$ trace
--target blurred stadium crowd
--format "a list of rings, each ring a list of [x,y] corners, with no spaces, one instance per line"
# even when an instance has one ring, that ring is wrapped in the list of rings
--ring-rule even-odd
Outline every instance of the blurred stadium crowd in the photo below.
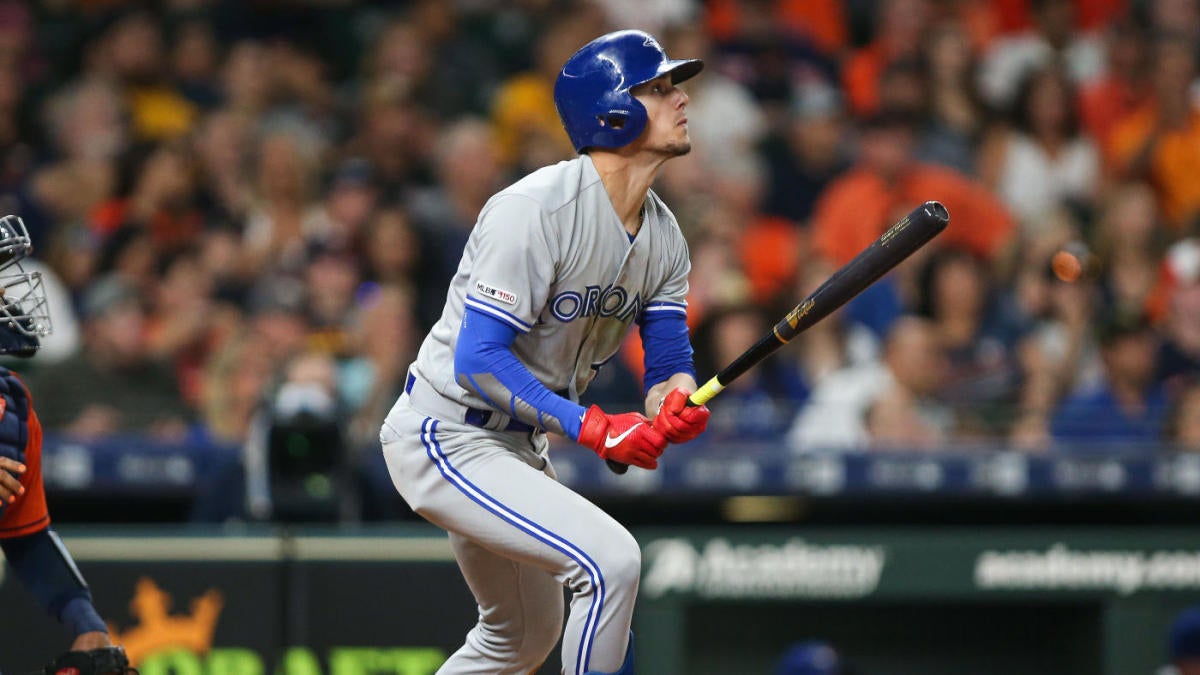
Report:
[[[0,13],[0,207],[25,218],[50,287],[56,331],[36,360],[16,365],[29,384],[47,429],[86,438],[132,432],[167,441],[243,444],[266,409],[314,402],[336,412],[354,446],[372,444],[422,336],[437,317],[476,213],[490,195],[528,171],[573,155],[551,100],[554,79],[565,58],[590,39],[613,28],[636,27],[655,33],[675,58],[703,57],[709,69],[687,86],[694,153],[669,164],[656,189],[677,214],[694,258],[690,310],[699,375],[706,378],[755,340],[773,321],[900,216],[928,198],[944,202],[952,224],[934,245],[734,385],[714,405],[709,440],[778,439],[800,452],[867,447],[942,448],[983,440],[1036,451],[1200,449],[1200,91],[1197,78],[1200,6],[1196,0],[419,0],[387,3],[334,0],[166,0],[152,4],[104,0],[1,0]],[[636,339],[598,375],[588,399],[639,407],[640,355]],[[1064,284],[1051,272],[1050,257],[1066,246],[1078,251],[1085,268],[1080,281]]]

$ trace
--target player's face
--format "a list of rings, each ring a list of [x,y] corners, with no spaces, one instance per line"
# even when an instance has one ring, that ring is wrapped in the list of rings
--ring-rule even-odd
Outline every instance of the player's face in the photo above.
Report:
[[[689,98],[685,92],[673,84],[669,74],[661,77],[634,88],[631,93],[646,107],[648,120],[642,141],[642,149],[663,154],[670,157],[680,156],[688,154],[691,148],[686,112],[686,108]]]

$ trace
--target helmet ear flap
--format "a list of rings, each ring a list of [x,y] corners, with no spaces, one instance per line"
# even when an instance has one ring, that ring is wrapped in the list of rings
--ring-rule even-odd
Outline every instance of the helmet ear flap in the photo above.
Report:
[[[620,147],[631,143],[640,136],[648,121],[648,113],[643,105],[627,91],[622,91],[616,95],[626,100],[614,102],[615,107],[609,108],[608,112],[598,114],[596,118],[597,124],[597,136],[603,136],[607,142],[599,145],[603,147]]]
[[[641,102],[628,93],[630,103],[628,111],[624,113],[620,131],[625,145],[631,143],[639,137],[645,129],[648,122],[648,112]]]
[[[627,114],[615,112],[611,112],[606,115],[597,115],[597,120],[601,127],[605,127],[613,129],[623,129],[627,119]]]

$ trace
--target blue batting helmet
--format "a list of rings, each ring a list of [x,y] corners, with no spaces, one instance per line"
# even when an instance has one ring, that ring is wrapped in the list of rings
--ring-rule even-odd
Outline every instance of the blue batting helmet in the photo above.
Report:
[[[642,133],[647,121],[647,109],[629,92],[633,88],[669,73],[676,84],[694,76],[702,70],[704,63],[700,59],[671,60],[653,36],[641,31],[624,30],[607,34],[588,43],[568,59],[558,77],[554,88],[554,99],[562,124],[578,153],[590,148],[617,148],[631,143]]]

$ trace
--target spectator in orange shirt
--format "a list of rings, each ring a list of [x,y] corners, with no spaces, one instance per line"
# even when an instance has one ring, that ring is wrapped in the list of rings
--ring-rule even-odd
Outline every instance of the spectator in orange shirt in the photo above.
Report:
[[[1145,99],[1147,87],[1145,81],[1146,41],[1144,32],[1132,20],[1113,23],[1105,35],[1106,69],[1103,75],[1082,88],[1080,106],[1081,119],[1086,130],[1100,147],[1105,146],[1115,125],[1136,110]]]
[[[1192,41],[1183,33],[1171,33],[1159,37],[1153,48],[1152,84],[1154,91],[1153,100],[1115,126],[1109,141],[1109,157],[1112,171],[1119,180],[1146,180],[1154,186],[1167,221],[1179,229],[1190,225],[1200,210],[1200,182],[1195,179],[1200,173],[1200,114],[1192,100],[1191,87],[1197,73]]]
[[[1004,206],[981,185],[949,169],[918,163],[913,159],[914,121],[910,116],[884,112],[864,124],[859,160],[851,170],[833,182],[817,205],[813,221],[813,242],[816,252],[836,265],[842,265],[875,240],[889,225],[924,201],[933,199],[943,202],[951,215],[951,224],[938,240],[944,244],[956,244],[987,260],[994,260],[1004,249],[1013,230],[1013,222]]]

